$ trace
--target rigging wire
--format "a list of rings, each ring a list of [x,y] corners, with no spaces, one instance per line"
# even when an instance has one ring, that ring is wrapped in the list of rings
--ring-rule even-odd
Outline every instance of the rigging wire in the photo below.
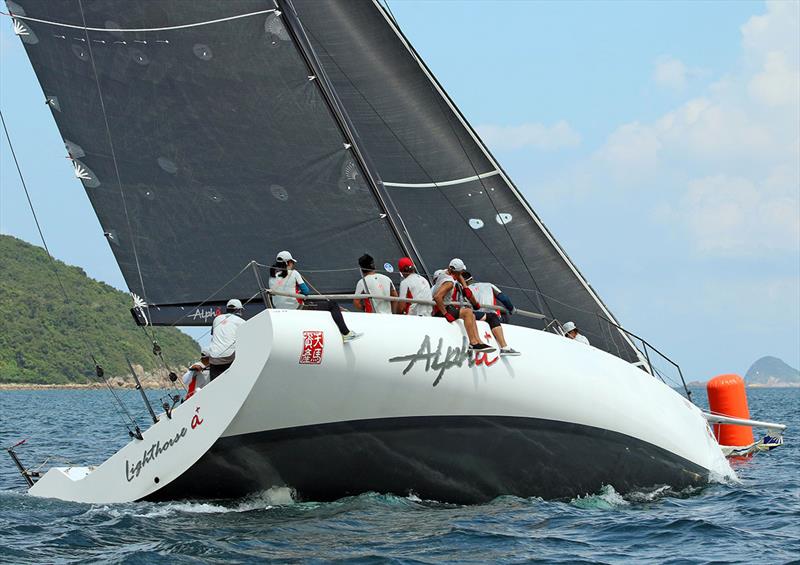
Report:
[[[143,279],[137,248],[120,174],[116,155],[101,86],[100,85],[95,59],[93,55],[92,43],[89,37],[82,0],[78,0],[78,5],[80,9],[83,24],[83,28],[89,53],[103,117],[108,141],[119,189],[120,196],[130,238],[143,298],[147,303],[147,294]]]
[[[12,142],[7,127],[2,111],[0,111],[0,119],[15,165],[22,186],[44,248],[49,258],[54,274],[62,293],[65,304],[69,305],[71,300],[57,269],[55,260],[49,249],[34,206]],[[104,382],[121,410],[120,417],[124,414],[133,426],[134,430],[123,420],[123,424],[131,435],[141,437],[141,433],[137,423],[105,377],[103,369],[97,360],[88,343],[79,332],[80,337],[79,341],[93,362],[96,376]]]
[[[120,197],[130,239],[143,299],[148,303],[147,292],[144,282],[138,251],[126,200],[117,158],[101,86],[92,47],[88,32],[82,0],[77,0],[83,23],[83,29],[91,62],[106,132],[119,190]],[[160,353],[161,348],[153,334],[152,339],[154,353],[159,356],[168,372],[172,372]],[[178,387],[174,385],[176,392]],[[145,328],[144,333],[148,335]],[[155,353],[157,348],[159,353]]]
[[[87,27],[84,20],[84,26],[52,21],[9,13],[0,11],[0,15],[8,16],[17,19],[61,27],[99,32],[113,33],[124,32],[157,32],[183,29],[202,26],[234,20],[262,14],[271,13],[277,10],[273,8],[210,20],[179,25],[154,28],[113,28],[109,27],[105,28]]]
[[[196,309],[200,308],[209,302],[236,279],[246,270],[251,267],[251,263],[248,263],[235,275],[224,284],[205,298],[203,301],[196,305],[191,306]],[[187,318],[190,314],[183,314],[168,325],[171,326],[177,326],[181,320]]]
[[[373,112],[421,170],[428,178],[435,189],[439,191],[446,201],[466,224],[467,219],[452,201],[444,190],[436,183],[434,178],[416,157],[394,130],[385,120],[366,96],[350,78],[348,74],[343,70],[336,60],[310,29],[306,31],[311,35],[348,82],[359,94]],[[520,284],[518,280],[506,265],[478,233],[474,231],[475,235],[489,253],[506,272],[516,284]],[[538,285],[523,257],[522,259],[529,275],[538,289]],[[546,301],[543,302],[553,318],[553,313]],[[470,159],[470,164],[479,179],[481,175],[476,171]],[[518,253],[520,253],[512,237],[511,241]],[[457,135],[462,151],[466,152]],[[521,287],[508,287],[517,288],[528,294]],[[448,124],[452,127],[448,118]],[[541,293],[540,289],[535,292]],[[497,208],[493,206],[497,213]],[[505,225],[508,234],[508,229]]]
[[[442,100],[434,88],[439,109],[442,115],[448,124],[470,166],[477,177],[485,194],[497,216],[500,217],[500,212],[493,200],[483,178],[477,169],[462,141],[451,121],[451,117],[442,106]],[[500,221],[503,227],[509,240],[517,254],[520,258],[531,280],[536,288],[536,292],[538,296],[542,297],[542,302],[553,318],[554,314],[547,301],[543,297],[539,286],[534,275],[523,254],[519,248],[515,240],[511,235],[508,227],[506,221]]]

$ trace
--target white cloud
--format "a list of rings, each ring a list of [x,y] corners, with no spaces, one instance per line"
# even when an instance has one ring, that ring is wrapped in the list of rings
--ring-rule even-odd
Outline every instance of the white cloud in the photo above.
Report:
[[[620,127],[610,135],[605,144],[594,156],[595,166],[605,167],[607,173],[611,174],[615,180],[631,183],[639,181],[657,167],[659,160],[659,154],[663,147],[663,143],[655,129],[648,125],[635,122]]]
[[[771,178],[759,184],[745,178],[716,175],[689,181],[688,190],[682,199],[677,218],[671,219],[685,222],[691,233],[692,239],[701,251],[724,255],[753,255],[776,251],[791,251],[796,249],[800,240],[800,203],[796,195],[785,189],[789,186],[784,179]]]
[[[653,80],[658,84],[665,87],[677,90],[682,90],[686,87],[687,77],[689,71],[681,60],[668,56],[660,58],[656,63],[653,75]]]
[[[582,137],[566,121],[560,121],[550,126],[538,123],[530,123],[518,125],[504,126],[488,124],[476,127],[482,139],[492,148],[501,150],[508,149],[512,150],[530,147],[543,150],[549,150],[579,146]]]
[[[763,70],[752,77],[748,86],[750,94],[756,99],[767,106],[788,106],[796,103],[800,98],[800,71],[797,66],[791,67],[784,52],[780,51],[770,51],[766,56],[764,63]]]
[[[800,55],[800,50],[790,48],[797,45],[800,26],[800,3],[795,1],[779,0],[767,1],[767,13],[759,16],[752,16],[741,28],[745,55],[759,62],[769,53],[777,51],[784,52],[789,58],[790,63],[796,66]]]
[[[739,67],[710,86],[703,96],[696,97],[647,124],[639,121],[622,125],[612,132],[586,165],[595,173],[590,180],[597,190],[607,190],[610,181],[618,188],[641,188],[660,189],[667,196],[670,213],[654,212],[653,217],[669,218],[669,223],[685,229],[698,252],[725,256],[768,252],[791,252],[795,257],[800,249],[800,67],[800,2],[769,2],[766,14],[752,17],[742,28],[742,58]],[[688,67],[676,59],[664,58],[657,67],[654,79],[661,84],[674,88],[685,87]]]

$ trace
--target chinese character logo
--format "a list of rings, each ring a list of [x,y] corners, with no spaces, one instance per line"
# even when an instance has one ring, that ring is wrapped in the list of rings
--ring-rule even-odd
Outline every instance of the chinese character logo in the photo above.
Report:
[[[323,331],[303,331],[303,347],[299,361],[300,364],[319,364],[321,363],[324,346],[324,340]]]

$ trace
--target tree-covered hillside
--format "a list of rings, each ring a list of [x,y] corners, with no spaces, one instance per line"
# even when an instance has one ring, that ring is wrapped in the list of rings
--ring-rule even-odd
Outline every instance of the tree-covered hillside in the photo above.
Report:
[[[123,376],[129,374],[124,355],[147,370],[162,367],[144,334],[135,324],[129,310],[132,305],[130,296],[102,282],[89,278],[83,270],[49,258],[43,249],[6,235],[0,235],[0,383],[80,383],[94,381],[94,367],[84,344],[88,345],[108,376]],[[185,365],[196,358],[200,349],[193,339],[175,328],[155,328],[156,336],[162,347],[165,359],[172,365]],[[54,273],[55,267],[71,299],[65,302]]]

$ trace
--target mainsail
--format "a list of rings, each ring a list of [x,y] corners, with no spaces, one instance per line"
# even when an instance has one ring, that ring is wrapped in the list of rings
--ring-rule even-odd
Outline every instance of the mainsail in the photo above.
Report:
[[[517,305],[563,321],[573,319],[598,347],[628,360],[637,360],[636,350],[607,320],[613,318],[456,108],[384,9],[373,0],[262,0],[127,2],[104,0],[17,0],[7,3],[73,161],[131,290],[152,304],[192,303],[253,295],[259,290],[254,279],[237,275],[250,260],[269,261],[279,249],[291,249],[320,291],[351,291],[358,276],[351,268],[360,254],[368,250],[383,265],[410,251],[428,271],[444,267],[451,257],[462,257],[477,278],[502,286]],[[515,322],[542,328],[541,320],[519,319]]]
[[[271,1],[259,0],[139,2],[20,0],[8,3],[32,63],[76,170],[94,207],[130,290],[151,303],[187,303],[254,295],[259,288],[249,272],[229,282],[250,261],[271,262],[278,251],[290,248],[304,267],[326,271],[311,281],[321,290],[339,291],[352,289],[352,272],[342,271],[341,265],[354,266],[365,244],[382,263],[404,254],[368,184],[357,159]]]

